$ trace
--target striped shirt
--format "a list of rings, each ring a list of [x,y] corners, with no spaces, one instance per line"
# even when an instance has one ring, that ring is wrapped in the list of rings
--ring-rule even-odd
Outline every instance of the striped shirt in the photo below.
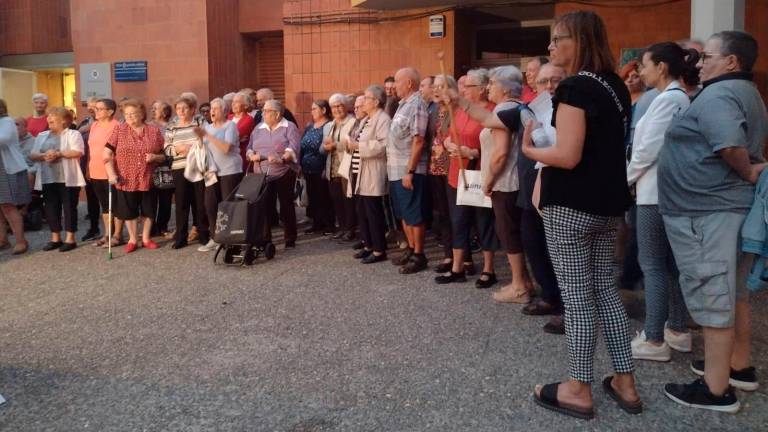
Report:
[[[172,163],[171,167],[173,170],[186,168],[186,154],[180,155],[176,152],[175,145],[186,145],[191,146],[200,143],[200,138],[194,132],[194,128],[201,124],[194,118],[189,124],[183,126],[178,124],[178,121],[169,122],[166,128],[164,151],[166,155],[172,158]]]

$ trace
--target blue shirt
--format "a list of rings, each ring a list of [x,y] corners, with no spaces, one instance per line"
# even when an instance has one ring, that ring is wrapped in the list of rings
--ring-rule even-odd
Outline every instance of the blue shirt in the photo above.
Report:
[[[307,127],[301,140],[301,167],[303,172],[309,174],[321,174],[325,169],[327,154],[319,152],[323,141],[323,125],[317,128],[312,125]]]

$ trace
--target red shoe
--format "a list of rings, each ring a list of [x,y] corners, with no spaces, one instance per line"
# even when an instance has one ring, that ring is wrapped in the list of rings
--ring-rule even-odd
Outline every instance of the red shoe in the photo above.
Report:
[[[132,242],[128,242],[124,247],[125,254],[126,253],[130,253],[134,252],[137,248],[137,244]]]
[[[153,250],[158,248],[159,247],[158,244],[151,240],[144,240],[146,241],[142,241],[142,246],[145,248]]]

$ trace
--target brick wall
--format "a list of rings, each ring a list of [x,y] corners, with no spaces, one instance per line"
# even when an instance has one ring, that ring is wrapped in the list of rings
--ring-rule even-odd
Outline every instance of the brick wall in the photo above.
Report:
[[[344,22],[328,24],[294,25],[286,23],[284,28],[285,46],[286,104],[296,114],[301,125],[309,120],[309,110],[313,99],[327,98],[334,92],[350,93],[361,91],[371,83],[382,83],[385,77],[393,74],[398,68],[408,65],[415,67],[424,75],[439,73],[439,65],[436,54],[443,49],[446,55],[445,62],[448,74],[453,72],[453,13],[446,13],[446,37],[441,39],[429,39],[427,18],[372,24],[363,24]],[[372,17],[408,14],[421,12],[417,10],[401,11],[397,13],[383,14],[350,7],[349,0],[285,0],[283,9],[285,18],[289,20],[304,16],[330,14],[356,16],[368,14]]]
[[[79,64],[133,60],[148,60],[148,82],[112,83],[112,92],[115,99],[125,96],[140,96],[147,104],[155,99],[171,100],[183,91],[194,91],[202,101],[209,98],[209,79],[208,48],[206,32],[206,0],[182,0],[119,2],[106,2],[102,0],[71,0],[71,15],[72,43],[75,53],[75,70],[79,75]]]
[[[70,32],[70,11],[69,0],[0,0],[0,55],[28,54],[62,52],[68,52],[73,51]]]

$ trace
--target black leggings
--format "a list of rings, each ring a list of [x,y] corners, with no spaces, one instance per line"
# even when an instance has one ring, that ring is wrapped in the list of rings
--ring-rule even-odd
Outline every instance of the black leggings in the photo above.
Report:
[[[439,175],[429,175],[428,178],[430,188],[432,205],[434,216],[432,227],[434,232],[438,234],[443,245],[443,252],[444,258],[452,259],[452,234],[447,192],[447,176]]]
[[[186,242],[189,225],[188,221],[190,207],[192,207],[194,213],[193,222],[199,233],[199,241],[202,245],[208,242],[208,227],[205,221],[206,217],[204,207],[204,181],[192,183],[184,177],[184,169],[177,169],[172,171],[175,187],[175,203],[176,229],[175,242]],[[201,205],[194,205],[197,203]]]
[[[63,228],[65,231],[73,233],[77,231],[77,209],[80,191],[80,187],[66,187],[64,183],[51,183],[42,185],[46,216],[51,232],[57,233],[62,231],[62,212],[64,224]]]
[[[220,202],[227,199],[240,182],[242,178],[242,173],[238,173],[230,175],[218,177],[218,182],[210,186],[205,187],[204,199],[209,229],[209,235],[212,239],[216,231],[216,226],[218,206]]]
[[[336,217],[339,223],[340,229],[344,231],[353,231],[357,225],[356,209],[356,205],[353,198],[347,198],[346,193],[347,185],[348,181],[341,177],[335,177],[329,183],[330,196],[333,202]]]
[[[523,209],[521,220],[521,239],[524,253],[530,264],[534,277],[542,289],[542,297],[544,301],[553,306],[561,306],[562,302],[560,292],[549,253],[547,248],[545,232],[542,218],[535,209]]]

